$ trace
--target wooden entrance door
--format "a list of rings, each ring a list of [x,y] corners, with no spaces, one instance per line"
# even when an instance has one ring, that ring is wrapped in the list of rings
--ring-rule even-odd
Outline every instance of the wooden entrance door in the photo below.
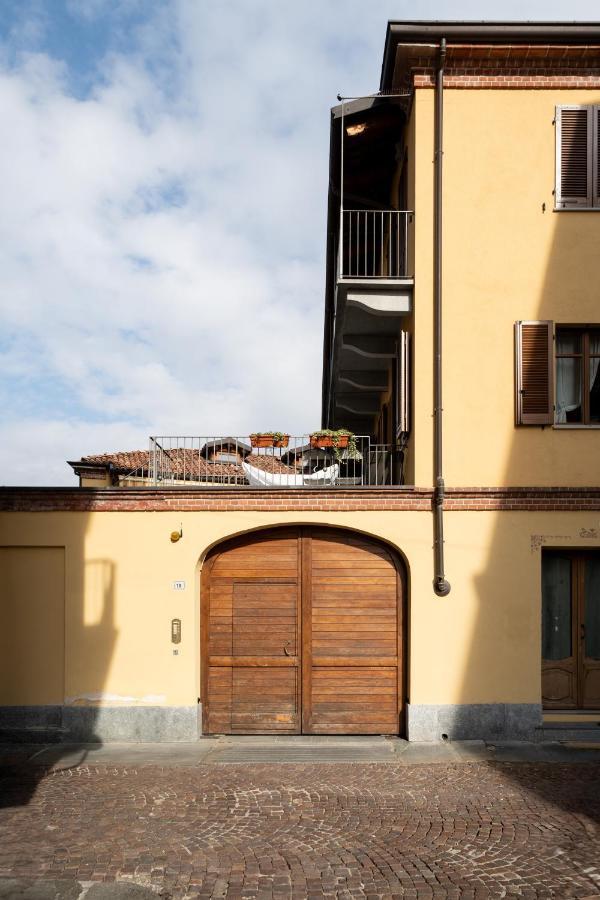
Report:
[[[398,734],[404,693],[403,668],[402,572],[387,549],[376,542],[348,532],[307,528],[270,531],[240,539],[214,551],[204,566],[202,581],[202,690],[204,733],[359,733]]]
[[[600,709],[600,553],[579,551],[546,551],[542,556],[542,689],[543,705],[550,709]]]

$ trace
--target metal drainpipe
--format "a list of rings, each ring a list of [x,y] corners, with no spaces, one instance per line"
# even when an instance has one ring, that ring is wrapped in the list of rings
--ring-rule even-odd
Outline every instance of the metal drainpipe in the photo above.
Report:
[[[446,596],[450,593],[451,587],[444,574],[444,533],[443,510],[445,487],[443,475],[442,398],[442,203],[443,149],[443,82],[446,51],[446,38],[441,38],[436,83],[435,114],[435,150],[434,163],[435,167],[434,230],[434,455],[435,483],[433,499],[434,525],[434,590],[437,596]]]

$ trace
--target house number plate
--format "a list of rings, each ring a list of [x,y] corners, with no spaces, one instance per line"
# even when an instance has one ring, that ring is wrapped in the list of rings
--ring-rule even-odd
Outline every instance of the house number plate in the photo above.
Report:
[[[172,587],[173,585],[173,590],[178,591],[180,591],[185,590],[186,584],[186,582],[182,580],[178,581],[174,581]]]

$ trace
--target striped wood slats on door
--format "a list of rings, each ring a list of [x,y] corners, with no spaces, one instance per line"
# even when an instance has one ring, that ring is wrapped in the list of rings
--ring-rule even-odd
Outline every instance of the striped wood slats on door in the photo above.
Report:
[[[379,544],[345,531],[307,529],[285,529],[249,536],[212,555],[203,571],[202,655],[204,729],[212,733],[398,733],[399,698],[403,697],[402,678],[400,575],[389,552]]]
[[[310,629],[310,664],[304,667],[303,716],[304,730],[313,733],[398,733],[398,685],[399,635],[397,573],[389,553],[371,542],[339,533],[316,532],[310,539],[310,588],[305,606],[305,627]]]

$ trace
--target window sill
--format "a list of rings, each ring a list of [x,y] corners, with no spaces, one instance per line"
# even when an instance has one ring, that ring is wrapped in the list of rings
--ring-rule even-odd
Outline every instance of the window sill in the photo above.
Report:
[[[574,423],[556,423],[551,427],[556,430],[583,430],[587,431],[594,430],[600,430],[600,424],[593,424],[589,425]]]
[[[599,213],[600,211],[600,207],[554,207],[552,211],[557,213],[568,212],[581,212],[588,213],[592,212]]]

